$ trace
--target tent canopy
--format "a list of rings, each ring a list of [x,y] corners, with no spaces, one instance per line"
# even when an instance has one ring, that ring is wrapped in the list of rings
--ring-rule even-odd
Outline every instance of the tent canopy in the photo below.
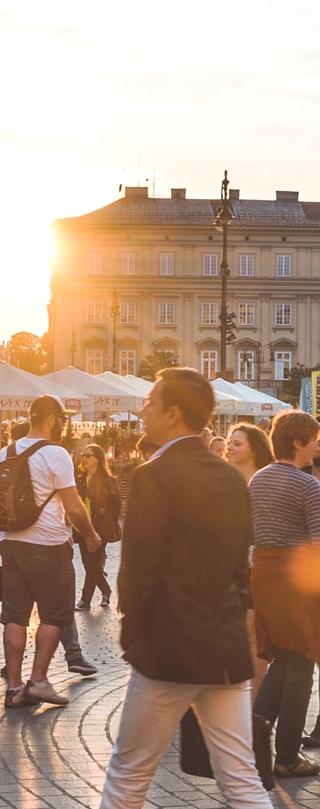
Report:
[[[3,410],[27,411],[35,399],[43,394],[59,396],[61,399],[66,409],[76,412],[86,411],[91,408],[93,403],[91,397],[82,393],[76,392],[65,385],[60,385],[49,379],[47,375],[38,376],[22,370],[3,361],[0,364],[0,411]]]
[[[135,411],[139,410],[139,402],[134,394],[126,393],[120,388],[109,382],[103,381],[98,377],[70,366],[59,371],[48,374],[45,378],[63,385],[66,385],[74,391],[80,391],[93,399],[93,409],[95,413],[104,411],[109,413],[125,411]]]
[[[211,384],[218,395],[221,392],[230,394],[242,399],[243,405],[242,415],[263,416],[271,416],[283,410],[292,409],[291,405],[287,404],[276,398],[238,382],[233,384],[221,378],[217,378]]]

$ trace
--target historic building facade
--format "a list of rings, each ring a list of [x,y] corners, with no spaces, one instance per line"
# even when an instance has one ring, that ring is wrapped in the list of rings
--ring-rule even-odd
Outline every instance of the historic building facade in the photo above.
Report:
[[[73,362],[78,368],[96,374],[111,368],[122,374],[136,373],[143,358],[154,350],[177,352],[180,364],[199,368],[208,378],[214,378],[219,372],[220,337],[219,320],[221,285],[219,270],[222,257],[222,236],[214,222],[220,200],[188,200],[185,189],[172,189],[170,200],[149,198],[147,187],[127,188],[123,198],[101,209],[79,217],[55,221],[52,226],[55,248],[52,262],[51,301],[49,308],[49,371],[58,370]],[[296,192],[277,192],[275,201],[241,200],[239,191],[229,190],[234,218],[228,230],[228,299],[229,313],[235,314],[234,341],[227,347],[227,365],[230,377],[263,387],[278,388],[292,366],[300,363],[311,366],[320,361],[320,203],[300,202]]]

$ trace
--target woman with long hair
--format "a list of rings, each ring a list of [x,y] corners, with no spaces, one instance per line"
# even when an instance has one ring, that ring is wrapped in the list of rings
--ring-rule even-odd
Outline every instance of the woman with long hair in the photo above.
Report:
[[[82,470],[76,476],[76,484],[80,495],[85,504],[93,526],[102,539],[102,545],[96,552],[90,553],[87,549],[84,538],[76,532],[73,537],[79,544],[81,556],[86,573],[80,601],[76,605],[75,610],[89,610],[95,587],[99,588],[102,594],[101,606],[108,606],[110,601],[111,589],[107,579],[107,574],[104,570],[104,564],[107,557],[106,550],[107,543],[116,541],[121,538],[118,522],[121,504],[120,495],[116,481],[111,474],[106,462],[104,450],[98,445],[92,443],[87,445],[81,456]]]
[[[248,483],[256,472],[274,461],[274,457],[271,448],[267,435],[255,425],[245,422],[240,422],[231,426],[228,432],[227,440],[226,457],[230,464],[238,468],[242,473]]]

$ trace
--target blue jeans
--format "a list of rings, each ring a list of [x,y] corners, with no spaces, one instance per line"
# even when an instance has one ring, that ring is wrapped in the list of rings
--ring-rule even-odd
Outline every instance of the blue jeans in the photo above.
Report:
[[[274,648],[274,658],[262,682],[254,703],[253,712],[266,718],[273,725],[278,717],[276,733],[276,763],[284,765],[296,763],[299,750],[311,693],[314,666],[314,662],[309,660],[301,652]]]

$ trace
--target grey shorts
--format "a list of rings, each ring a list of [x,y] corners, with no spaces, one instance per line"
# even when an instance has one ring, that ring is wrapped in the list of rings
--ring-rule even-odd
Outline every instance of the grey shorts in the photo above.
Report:
[[[75,592],[75,573],[72,560],[73,552],[69,542],[58,545],[37,545],[23,541],[9,540],[3,540],[0,544],[0,552],[2,556],[3,578],[3,595],[1,619],[2,623],[15,623],[22,626],[28,626],[34,602],[36,602],[41,623],[61,627],[72,625],[74,614]]]

